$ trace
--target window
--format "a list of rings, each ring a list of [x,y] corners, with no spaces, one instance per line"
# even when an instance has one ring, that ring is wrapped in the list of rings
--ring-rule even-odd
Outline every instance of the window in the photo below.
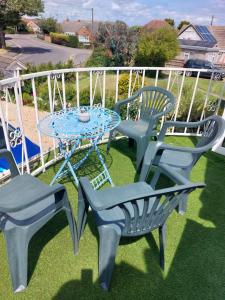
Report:
[[[75,33],[73,32],[65,32],[66,35],[71,36],[75,36]]]
[[[190,53],[188,52],[184,52],[184,59],[185,61],[189,59],[190,57]]]
[[[90,41],[88,36],[80,35],[78,36],[79,42],[84,43],[89,43]]]

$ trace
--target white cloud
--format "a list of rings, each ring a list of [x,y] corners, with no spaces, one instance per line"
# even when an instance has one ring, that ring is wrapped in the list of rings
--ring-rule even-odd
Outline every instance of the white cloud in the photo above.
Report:
[[[61,20],[65,19],[68,17],[72,19],[90,19],[91,15],[90,8],[94,8],[94,18],[97,20],[112,20],[110,21],[118,20],[122,20],[129,24],[137,24],[142,25],[154,19],[174,18],[177,23],[181,20],[185,19],[191,22],[196,23],[209,24],[212,14],[216,15],[215,21],[220,23],[224,22],[223,20],[225,12],[225,0],[204,0],[209,5],[199,6],[197,5],[195,10],[191,11],[190,7],[184,11],[184,5],[180,2],[176,6],[171,4],[163,5],[159,1],[153,0],[128,0],[115,0],[111,1],[107,0],[51,0],[44,0],[45,4],[45,16],[53,16]],[[194,0],[193,3],[195,5]]]

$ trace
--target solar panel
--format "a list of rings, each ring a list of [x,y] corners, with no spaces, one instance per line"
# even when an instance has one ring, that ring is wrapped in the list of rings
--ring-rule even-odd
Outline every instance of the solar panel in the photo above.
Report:
[[[195,27],[197,31],[203,39],[204,40],[210,42],[217,43],[216,39],[214,37],[211,33],[206,26],[204,26],[196,25]]]

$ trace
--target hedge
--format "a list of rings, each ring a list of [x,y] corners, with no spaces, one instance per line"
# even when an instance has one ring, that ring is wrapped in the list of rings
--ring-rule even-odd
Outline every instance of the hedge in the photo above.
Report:
[[[59,33],[50,33],[50,35],[52,42],[53,43],[69,47],[76,48],[78,47],[79,42],[77,36],[71,36]]]

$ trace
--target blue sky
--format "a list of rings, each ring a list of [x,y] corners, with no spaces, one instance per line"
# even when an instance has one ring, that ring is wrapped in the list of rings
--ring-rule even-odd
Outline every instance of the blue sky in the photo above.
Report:
[[[181,20],[185,19],[195,24],[203,24],[207,25],[210,24],[211,16],[214,15],[215,19],[214,24],[225,25],[225,0],[112,0],[114,1],[106,0],[44,0],[45,6],[45,16],[52,16],[60,20],[63,20],[67,18],[72,19],[87,19],[91,18],[91,13],[90,8],[94,7],[94,16],[96,20],[122,20],[131,25],[142,25],[153,19],[174,18],[177,24]]]

